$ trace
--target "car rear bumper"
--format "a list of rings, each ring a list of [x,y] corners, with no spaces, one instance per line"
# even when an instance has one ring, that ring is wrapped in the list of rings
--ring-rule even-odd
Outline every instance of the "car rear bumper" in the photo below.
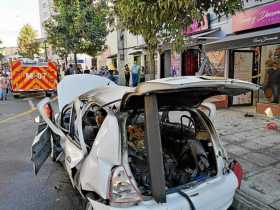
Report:
[[[187,190],[183,191],[188,194],[197,210],[227,210],[231,206],[237,185],[237,180],[233,172],[214,179],[201,184],[193,189]],[[154,200],[146,201],[140,203],[136,206],[128,207],[114,207],[105,205],[95,201],[91,200],[90,201],[92,205],[95,210],[150,210],[191,210],[189,202],[187,200],[177,193],[174,193],[167,195],[167,203],[163,204],[157,204]]]

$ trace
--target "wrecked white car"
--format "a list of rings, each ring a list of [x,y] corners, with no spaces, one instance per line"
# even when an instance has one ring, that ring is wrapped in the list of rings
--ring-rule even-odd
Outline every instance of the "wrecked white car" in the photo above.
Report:
[[[32,146],[32,158],[36,175],[49,155],[56,161],[62,160],[73,185],[81,194],[86,201],[85,209],[104,210],[116,210],[120,209],[135,210],[227,210],[232,203],[235,192],[240,184],[241,178],[239,173],[234,173],[222,145],[210,119],[202,110],[200,106],[206,98],[217,95],[237,95],[250,91],[258,90],[254,84],[237,80],[214,80],[204,77],[182,77],[161,79],[142,83],[136,88],[118,86],[104,78],[90,75],[77,75],[67,77],[59,84],[58,93],[59,113],[55,115],[50,103],[50,99],[44,99],[38,106],[41,115],[45,122],[40,124],[38,133]]]

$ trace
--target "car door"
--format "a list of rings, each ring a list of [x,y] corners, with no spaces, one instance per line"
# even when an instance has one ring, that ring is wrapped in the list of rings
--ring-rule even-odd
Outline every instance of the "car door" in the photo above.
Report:
[[[71,131],[75,130],[75,123],[80,119],[79,115],[80,111],[76,109],[73,102],[72,109],[70,116],[70,129],[69,133],[61,128],[56,124],[54,120],[50,119],[48,115],[45,110],[45,106],[48,105],[51,107],[50,102],[51,102],[49,98],[46,98],[39,102],[37,107],[41,115],[47,126],[45,130],[44,128],[35,138],[32,147],[32,160],[34,164],[35,173],[37,173],[51,152],[51,139],[52,137],[51,132],[52,132],[60,137],[60,144],[65,154],[65,163],[66,169],[72,181],[73,181],[73,171],[72,169],[76,167],[81,161],[85,155],[85,151],[84,146],[77,144],[79,137],[78,139],[78,135],[76,139],[71,135]],[[77,107],[81,106],[80,105],[78,100]]]
[[[42,118],[41,122],[39,122],[37,133],[34,139],[33,143],[31,147],[31,160],[33,163],[33,167],[35,175],[37,175],[40,169],[49,156],[53,153],[54,153],[54,147],[56,147],[58,143],[59,144],[61,145],[61,140],[65,138],[64,133],[59,130],[56,126],[54,122],[54,117],[53,112],[49,98],[47,98],[43,100],[37,105],[39,111]],[[56,143],[58,139],[60,142]],[[46,107],[48,107],[48,110],[46,110]],[[55,141],[56,144],[54,144],[54,139]]]
[[[39,126],[39,127],[37,135],[36,135],[31,148],[31,159],[33,163],[33,168],[35,175],[37,175],[40,169],[51,153],[51,130],[45,123],[40,125]]]
[[[69,127],[69,131],[66,135],[65,146],[64,150],[65,154],[65,166],[70,178],[73,185],[75,185],[75,176],[80,169],[80,164],[81,166],[82,161],[87,154],[86,146],[84,144],[84,140],[82,136],[82,130],[80,130],[81,126],[81,105],[79,101],[76,101],[72,106],[72,110],[71,114]]]

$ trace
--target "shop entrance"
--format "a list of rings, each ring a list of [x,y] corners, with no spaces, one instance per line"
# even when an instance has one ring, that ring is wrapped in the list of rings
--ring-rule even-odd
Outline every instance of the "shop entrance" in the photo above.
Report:
[[[171,75],[170,71],[171,73],[171,50],[168,50],[166,51],[160,55],[160,78],[165,78],[170,76]]]
[[[231,65],[230,78],[237,79],[245,81],[252,82],[253,78],[254,71],[255,57],[255,51],[253,50],[233,50],[232,53]],[[230,101],[231,106],[232,105],[252,105],[253,103],[253,92],[248,92],[248,93],[232,97]]]
[[[183,52],[182,57],[182,76],[192,76],[196,74],[197,71],[198,73],[199,67],[199,51],[196,49],[188,49],[188,50]]]

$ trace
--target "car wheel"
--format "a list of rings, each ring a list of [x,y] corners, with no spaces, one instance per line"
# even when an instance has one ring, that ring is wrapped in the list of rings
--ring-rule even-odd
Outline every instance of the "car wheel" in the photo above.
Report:
[[[19,99],[20,97],[20,95],[18,94],[13,94],[13,96],[15,99]]]

